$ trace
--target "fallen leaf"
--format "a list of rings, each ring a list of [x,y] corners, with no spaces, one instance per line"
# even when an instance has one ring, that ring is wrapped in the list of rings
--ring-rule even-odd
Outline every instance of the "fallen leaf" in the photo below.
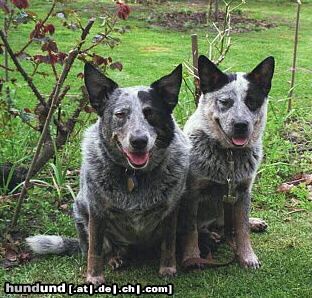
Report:
[[[12,245],[7,245],[5,249],[5,259],[11,262],[16,262],[17,260],[17,251],[10,246]]]
[[[294,186],[293,184],[283,183],[277,188],[278,193],[279,192],[281,192],[286,193],[290,191]]]
[[[308,185],[312,184],[312,174],[304,174],[303,177],[305,180],[305,184]]]
[[[312,184],[312,174],[308,174],[300,173],[293,177],[291,181],[285,182],[280,185],[277,189],[278,192],[282,192],[286,193],[290,191],[294,186],[303,183],[307,185],[308,185]]]
[[[20,263],[24,263],[28,262],[31,258],[31,256],[29,252],[22,252],[18,255],[18,259]]]
[[[65,210],[69,209],[68,208],[68,204],[62,204],[61,206],[60,204],[60,209]]]

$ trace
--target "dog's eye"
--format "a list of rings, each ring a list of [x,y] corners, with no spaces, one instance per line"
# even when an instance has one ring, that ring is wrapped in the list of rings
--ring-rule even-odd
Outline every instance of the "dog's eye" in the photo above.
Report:
[[[143,111],[143,113],[146,119],[150,119],[153,115],[153,112],[151,108],[145,108]]]
[[[126,117],[126,113],[122,111],[118,111],[117,113],[116,111],[114,115],[119,119],[124,119]]]
[[[227,107],[229,107],[231,103],[231,101],[227,100],[219,100],[219,102],[222,106]]]

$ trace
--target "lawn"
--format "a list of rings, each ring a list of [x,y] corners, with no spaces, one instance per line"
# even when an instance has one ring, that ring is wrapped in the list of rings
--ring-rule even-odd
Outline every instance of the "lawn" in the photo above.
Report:
[[[234,33],[232,37],[232,47],[219,68],[231,71],[249,71],[268,55],[276,58],[276,68],[270,98],[267,127],[264,139],[265,156],[253,190],[252,216],[263,217],[269,225],[267,233],[251,235],[255,250],[262,263],[262,268],[256,271],[242,269],[236,263],[225,267],[211,268],[204,271],[187,273],[180,270],[176,279],[166,280],[157,277],[158,260],[141,261],[117,272],[105,269],[107,282],[122,285],[139,283],[143,285],[174,283],[174,296],[181,297],[310,297],[312,292],[312,204],[311,191],[304,184],[293,188],[289,194],[275,191],[281,183],[292,179],[297,173],[312,173],[312,81],[311,46],[312,1],[303,1],[301,16],[298,55],[298,64],[292,111],[287,113],[287,94],[289,89],[290,71],[292,60],[296,5],[291,1],[249,1],[240,8],[240,13],[251,18],[267,21],[276,25],[269,29]],[[200,53],[206,54],[208,46],[206,38],[207,28],[189,25],[182,32],[156,26],[150,21],[150,12],[163,14],[169,11],[201,11],[205,8],[204,1],[170,1],[169,4],[158,5],[146,8],[134,3],[131,15],[123,24],[130,26],[130,30],[121,36],[121,44],[113,49],[99,48],[98,52],[121,61],[124,67],[122,71],[110,71],[109,75],[122,86],[145,85],[168,73],[178,64],[184,61],[191,62],[191,51],[190,34],[198,33]],[[41,233],[75,236],[75,229],[70,213],[73,199],[65,186],[70,185],[76,194],[79,177],[74,170],[78,169],[81,161],[79,146],[86,123],[95,122],[96,116],[83,116],[70,141],[59,156],[63,169],[70,169],[70,174],[66,179],[61,195],[52,187],[38,186],[31,190],[24,204],[16,233],[25,236]],[[0,283],[7,281],[14,283],[33,283],[37,281],[58,284],[62,282],[83,284],[87,262],[79,257],[63,257],[52,256],[43,258],[33,258],[30,262],[8,269],[0,268]],[[22,163],[26,165],[30,162],[37,136],[18,120],[14,119],[0,128],[0,163],[6,161],[16,162],[23,159]],[[183,84],[179,106],[174,113],[181,127],[194,109],[193,99],[187,88]],[[84,13],[85,20],[107,6],[112,7],[111,1],[92,1],[78,0],[68,4]],[[34,109],[34,101],[23,80],[18,75],[15,95],[16,107]],[[0,200],[0,241],[12,216],[15,205],[15,200]],[[23,28],[11,31],[12,44],[18,50],[32,27],[27,24]],[[65,49],[70,47],[69,31],[64,29],[55,33],[60,46]],[[33,0],[31,9],[42,16],[48,8],[49,2]],[[51,167],[47,167],[37,178],[52,184]],[[39,84],[45,94],[51,89],[51,79],[47,78]],[[74,93],[81,83],[74,75],[68,79]],[[84,64],[76,62],[73,74],[80,73]],[[0,297],[5,297],[1,288]],[[0,24],[3,16],[0,11]],[[98,27],[93,30],[95,35]],[[24,67],[29,70],[26,62]]]

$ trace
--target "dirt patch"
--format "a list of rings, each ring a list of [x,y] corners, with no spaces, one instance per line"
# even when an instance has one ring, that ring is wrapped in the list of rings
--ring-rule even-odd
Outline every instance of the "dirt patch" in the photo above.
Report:
[[[207,13],[203,12],[182,11],[180,12],[156,13],[151,13],[147,20],[151,25],[153,25],[167,28],[168,29],[179,31],[184,31],[191,28],[207,25]],[[237,13],[233,13],[231,16],[231,22],[232,32],[239,33],[244,32],[264,30],[272,28],[277,26],[276,24],[263,20],[259,20],[246,17],[241,14]],[[225,14],[220,11],[217,24],[222,24],[224,21]],[[212,26],[212,22],[209,22],[208,27],[210,23]]]
[[[168,52],[169,50],[169,48],[162,47],[156,46],[148,46],[141,49],[144,52],[156,52],[154,53],[163,52]]]

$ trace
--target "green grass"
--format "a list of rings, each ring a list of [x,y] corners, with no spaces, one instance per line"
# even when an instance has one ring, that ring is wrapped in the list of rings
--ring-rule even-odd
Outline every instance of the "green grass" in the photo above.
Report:
[[[233,45],[228,55],[220,67],[234,71],[249,71],[264,58],[272,54],[276,60],[276,67],[270,99],[267,128],[264,139],[265,157],[253,190],[253,204],[252,215],[264,218],[269,224],[269,230],[263,234],[253,234],[252,239],[256,252],[264,265],[257,272],[240,269],[237,263],[223,268],[209,269],[202,272],[186,273],[179,271],[178,277],[173,280],[163,280],[157,276],[157,260],[134,264],[119,272],[106,271],[107,282],[121,285],[129,283],[156,284],[174,283],[175,295],[179,297],[308,297],[312,290],[312,233],[312,204],[306,187],[299,186],[287,195],[276,192],[277,186],[298,172],[312,172],[312,158],[311,151],[300,151],[300,144],[293,144],[288,137],[292,133],[296,133],[298,139],[305,142],[305,148],[311,148],[312,140],[312,98],[311,94],[312,80],[310,57],[312,37],[310,28],[312,19],[312,1],[304,1],[302,8],[298,54],[298,68],[293,110],[290,115],[286,112],[293,47],[295,4],[289,1],[247,1],[246,5],[241,8],[242,12],[250,17],[272,21],[279,26],[269,30],[244,33],[232,35]],[[97,49],[103,55],[111,55],[113,59],[122,61],[124,68],[123,72],[110,71],[109,75],[122,86],[140,85],[149,84],[170,71],[178,64],[191,58],[190,34],[194,32],[199,35],[200,53],[207,53],[206,28],[193,28],[185,32],[176,32],[150,26],[142,20],[142,16],[148,16],[148,10],[135,6],[129,20],[123,23],[131,26],[130,32],[121,36],[122,44],[111,50],[104,47]],[[64,191],[61,201],[55,188],[35,187],[25,202],[19,223],[18,230],[25,235],[32,235],[40,233],[75,236],[74,225],[68,211],[56,207],[61,204],[71,204],[73,200],[69,192]],[[39,281],[46,283],[83,283],[86,262],[78,257],[53,257],[35,259],[28,263],[9,270],[0,269],[0,281],[9,281],[13,283],[32,283]],[[32,156],[37,137],[17,119],[5,123],[0,129],[0,162],[7,161],[15,162],[25,157],[23,163],[28,164]],[[82,121],[60,158],[64,168],[77,169],[80,164],[80,154],[79,145],[86,122]],[[18,108],[30,107],[33,111],[36,102],[21,78],[16,75],[18,79],[14,98]],[[180,103],[175,113],[178,122],[182,125],[194,109],[191,96],[184,85],[180,97]],[[15,204],[14,200],[0,203],[0,232],[4,230],[12,216]],[[86,18],[101,9],[100,1],[74,1],[69,4],[83,11]],[[79,35],[60,28],[55,35],[61,49],[68,49],[71,45],[70,40]],[[23,30],[12,31],[10,38],[15,49],[21,48],[23,38],[27,38],[31,26],[26,24]],[[75,75],[82,71],[82,63],[77,61],[69,81],[72,87],[71,93],[77,92],[80,84]],[[171,2],[169,6],[159,6],[152,8],[160,11],[189,9],[185,1]],[[32,9],[42,16],[50,5],[46,1],[31,1]],[[43,93],[48,94],[52,86],[52,79],[35,79]],[[53,184],[49,166],[38,178]],[[66,178],[61,184],[70,184],[77,191],[78,176]],[[91,34],[96,34],[100,27],[95,27]],[[303,211],[291,213],[296,207]],[[201,6],[192,6],[192,10],[198,10]],[[95,120],[93,115],[88,123]],[[33,47],[29,50],[33,52],[37,50]],[[24,63],[27,70],[31,69]],[[70,99],[66,99],[68,105]]]

